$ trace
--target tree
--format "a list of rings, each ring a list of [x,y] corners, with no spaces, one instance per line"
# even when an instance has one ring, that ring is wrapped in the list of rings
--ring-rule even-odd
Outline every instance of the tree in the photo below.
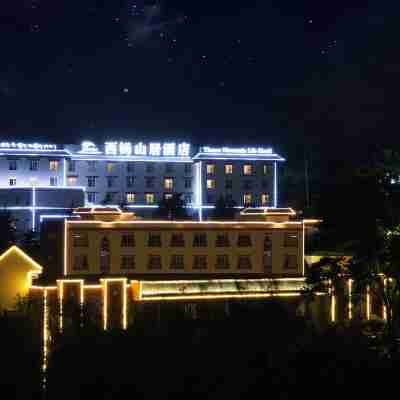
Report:
[[[8,249],[11,246],[16,243],[16,222],[9,211],[1,210],[0,213],[0,224],[2,231],[0,237],[0,251],[1,253]]]
[[[164,198],[159,202],[157,210],[153,213],[156,218],[161,218],[169,220],[173,220],[189,218],[186,210],[184,201],[182,199],[182,193],[173,193],[171,198]]]
[[[236,211],[234,207],[235,207],[235,204],[233,200],[227,199],[222,195],[217,199],[215,206],[214,212],[213,213],[213,217],[217,219],[234,219]]]

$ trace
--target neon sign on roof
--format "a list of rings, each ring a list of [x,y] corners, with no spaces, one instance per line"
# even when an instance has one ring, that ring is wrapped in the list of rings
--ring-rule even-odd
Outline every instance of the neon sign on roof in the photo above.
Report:
[[[0,142],[0,149],[8,149],[29,150],[56,150],[57,146],[53,144],[28,143],[16,142]]]
[[[206,153],[221,154],[256,154],[273,154],[273,152],[271,148],[254,147],[244,147],[240,148],[230,147],[212,147],[206,146],[202,148],[202,152]]]
[[[134,143],[122,141],[109,141],[104,143],[104,154],[114,156],[140,156],[163,157],[190,157],[190,144],[185,142],[178,143],[172,142],[161,143],[157,142],[149,143],[147,144],[142,142]],[[85,141],[81,145],[81,149],[78,153],[85,154],[103,154],[93,142]]]

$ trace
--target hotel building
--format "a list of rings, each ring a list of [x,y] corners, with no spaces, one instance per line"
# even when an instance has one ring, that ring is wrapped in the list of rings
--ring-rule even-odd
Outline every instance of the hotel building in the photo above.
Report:
[[[58,145],[32,143],[0,142],[0,208],[9,210],[16,216],[19,230],[38,229],[43,219],[69,215],[73,208],[103,204],[114,205],[123,205],[139,215],[149,215],[148,211],[154,210],[162,198],[168,199],[175,193],[181,193],[187,208],[201,220],[221,196],[238,207],[278,207],[278,163],[285,160],[269,148],[259,147],[218,147],[202,146],[196,148],[185,142],[179,143],[167,142],[163,143],[121,142],[110,141],[98,146],[92,142],[85,141],[80,145]]]

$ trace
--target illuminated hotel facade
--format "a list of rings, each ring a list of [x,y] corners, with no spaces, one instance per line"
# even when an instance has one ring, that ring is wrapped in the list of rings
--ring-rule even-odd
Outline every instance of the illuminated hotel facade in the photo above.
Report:
[[[20,230],[38,229],[43,219],[67,215],[76,207],[102,204],[123,205],[138,214],[154,210],[163,198],[168,199],[175,193],[181,194],[186,206],[201,220],[221,196],[239,208],[247,206],[260,207],[278,207],[278,163],[285,160],[269,148],[257,147],[217,147],[203,146],[196,148],[185,142],[178,143],[168,142],[161,143],[127,142],[107,142],[100,146],[86,140],[80,145],[67,145],[57,146],[51,144],[0,142],[0,207],[17,215]]]

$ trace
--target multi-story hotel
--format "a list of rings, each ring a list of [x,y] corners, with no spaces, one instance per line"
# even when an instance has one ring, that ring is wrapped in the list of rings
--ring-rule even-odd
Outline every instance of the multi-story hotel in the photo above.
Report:
[[[124,205],[139,215],[155,208],[162,198],[168,199],[175,193],[181,194],[187,207],[201,219],[208,209],[212,209],[220,196],[240,208],[250,205],[254,207],[278,207],[278,163],[285,160],[269,148],[257,147],[213,147],[205,146],[194,148],[188,143],[105,142],[102,146],[86,141],[79,145],[68,145],[58,146],[51,144],[0,142],[0,206],[16,214],[20,230],[38,229],[43,219],[66,215],[74,208],[99,204]]]

